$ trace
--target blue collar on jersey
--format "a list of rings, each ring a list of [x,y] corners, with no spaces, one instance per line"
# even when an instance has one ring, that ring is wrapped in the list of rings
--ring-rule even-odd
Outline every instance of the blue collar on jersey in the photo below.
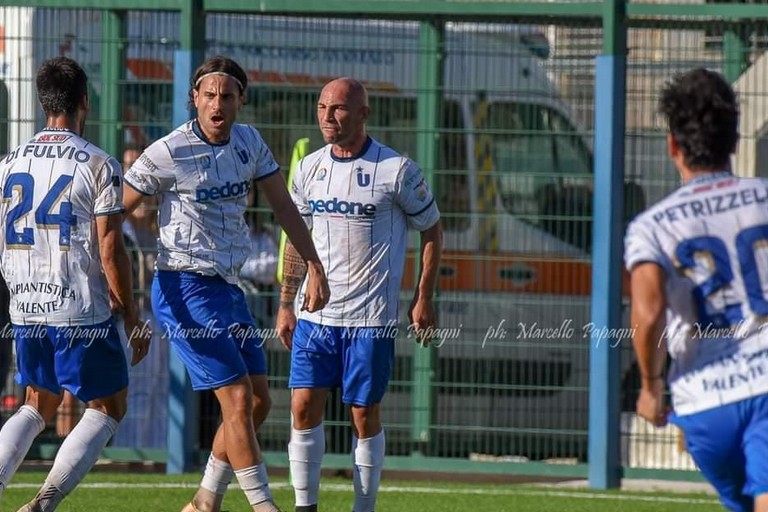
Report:
[[[229,144],[230,139],[228,138],[225,142],[216,143],[209,141],[200,128],[197,118],[192,121],[192,129],[195,134],[204,142],[209,145],[214,146],[223,146]]]
[[[730,177],[734,176],[731,171],[717,171],[715,172],[711,172],[700,174],[697,176],[684,183],[685,186],[693,184],[700,184],[705,183],[723,178]]]
[[[333,152],[331,148],[330,154],[331,158],[335,161],[340,162],[348,162],[353,161],[366,153],[372,143],[372,140],[370,136],[367,136],[366,142],[364,144],[361,150],[358,154],[351,157],[337,157]]]

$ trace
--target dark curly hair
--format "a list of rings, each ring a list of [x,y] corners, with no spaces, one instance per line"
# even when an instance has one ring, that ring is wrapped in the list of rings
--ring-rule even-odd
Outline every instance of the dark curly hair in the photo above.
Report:
[[[675,76],[664,86],[659,101],[659,112],[667,119],[669,131],[683,152],[686,165],[695,170],[716,170],[728,167],[730,156],[735,151],[738,140],[739,109],[735,94],[729,83],[719,73],[699,68]]]
[[[223,73],[229,75],[234,78],[239,82],[241,94],[245,94],[247,87],[247,75],[241,66],[236,62],[228,57],[220,56],[210,57],[198,67],[192,77],[190,87],[189,94],[188,108],[194,109],[194,98],[193,91],[199,89],[199,82],[200,78],[210,73]]]
[[[46,116],[63,115],[74,115],[81,101],[87,96],[88,90],[87,75],[79,64],[71,58],[65,57],[57,57],[47,60],[42,63],[37,73],[36,80],[36,85],[39,101]]]

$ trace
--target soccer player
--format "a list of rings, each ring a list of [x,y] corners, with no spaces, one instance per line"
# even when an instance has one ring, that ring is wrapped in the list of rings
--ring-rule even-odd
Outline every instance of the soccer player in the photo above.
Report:
[[[658,108],[668,123],[668,152],[683,181],[677,190],[636,218],[629,226],[625,242],[626,265],[631,274],[631,323],[635,330],[633,342],[643,382],[637,403],[638,414],[658,427],[670,421],[683,430],[688,450],[706,478],[713,484],[727,510],[742,512],[768,512],[768,377],[768,331],[764,330],[768,303],[768,180],[736,177],[731,172],[730,159],[738,140],[739,112],[735,94],[723,77],[712,71],[697,69],[675,76],[662,90]],[[674,411],[667,411],[664,404],[666,352],[672,357],[668,378]]]
[[[256,129],[235,120],[244,102],[247,80],[244,70],[232,59],[218,56],[207,60],[193,73],[190,97],[198,116],[148,147],[126,174],[125,206],[130,213],[144,197],[159,196],[159,244],[151,299],[155,317],[187,368],[194,390],[212,389],[221,406],[222,418],[200,487],[185,511],[218,512],[233,471],[254,511],[276,511],[255,433],[270,409],[265,356],[242,290],[236,285],[240,269],[252,247],[244,215],[252,182],[257,180],[277,218],[309,266],[310,282],[304,307],[313,312],[323,307],[329,298],[328,283],[309,233],[289,195],[277,163]]]
[[[317,118],[326,146],[300,160],[292,185],[292,197],[312,231],[313,240],[326,265],[332,298],[322,312],[302,311],[297,322],[293,302],[301,285],[300,300],[309,291],[304,280],[305,266],[291,244],[287,244],[284,259],[284,273],[277,322],[278,335],[291,354],[290,388],[293,422],[288,451],[297,512],[317,511],[321,463],[325,447],[323,416],[328,390],[341,385],[343,402],[350,406],[353,432],[352,450],[355,497],[354,512],[373,512],[385,454],[385,439],[380,418],[380,407],[392,370],[401,279],[405,260],[407,228],[411,227],[421,231],[421,275],[407,316],[420,336],[435,325],[433,298],[443,238],[438,207],[418,165],[370,137],[365,127],[369,112],[367,91],[359,81],[342,77],[324,85],[317,104]]]
[[[43,486],[35,498],[20,510],[28,512],[53,512],[91,468],[125,414],[128,374],[124,351],[110,311],[110,292],[124,319],[124,327],[133,349],[132,365],[147,356],[150,332],[140,327],[137,309],[133,302],[130,260],[122,243],[122,174],[119,162],[81,137],[89,105],[86,73],[75,61],[62,56],[43,62],[35,79],[40,102],[46,118],[46,127],[0,161],[0,188],[3,198],[0,204],[0,240],[1,268],[11,293],[10,313],[16,344],[19,383],[26,387],[26,402],[0,431],[0,493],[6,487],[36,437],[56,413],[65,389],[87,405],[82,418],[63,442]]]

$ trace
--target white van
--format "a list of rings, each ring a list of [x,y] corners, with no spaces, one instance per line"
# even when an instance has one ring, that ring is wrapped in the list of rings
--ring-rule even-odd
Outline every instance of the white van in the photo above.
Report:
[[[549,50],[545,35],[531,26],[448,23],[445,32],[442,118],[436,135],[440,154],[433,179],[445,228],[445,250],[439,285],[439,324],[432,390],[433,428],[412,437],[414,345],[403,325],[393,383],[384,404],[391,449],[399,450],[397,440],[422,442],[427,454],[464,456],[473,453],[543,457],[585,454],[587,421],[591,226],[592,208],[592,154],[588,138],[576,126],[548,76],[545,65]],[[420,62],[419,25],[415,22],[299,18],[208,14],[206,55],[223,54],[235,59],[249,72],[248,102],[239,119],[257,126],[281,163],[288,164],[293,143],[300,137],[310,137],[313,149],[321,143],[315,119],[316,98],[323,83],[336,76],[353,76],[367,83],[371,105],[370,132],[381,141],[419,160],[416,147]],[[29,137],[40,124],[32,78],[39,61],[61,53],[79,60],[91,77],[96,110],[100,93],[101,15],[98,11],[0,8],[0,153]],[[179,44],[177,14],[140,12],[128,14],[124,45],[127,63],[122,88],[125,141],[147,144],[171,128],[173,53]],[[272,418],[287,416],[288,397],[281,379],[273,388],[275,406]],[[404,286],[402,320],[414,286],[414,257],[410,256]],[[283,420],[265,426],[261,438],[286,440]],[[274,368],[284,368],[287,355],[273,342],[268,343]],[[401,450],[408,454],[412,445],[405,441]]]

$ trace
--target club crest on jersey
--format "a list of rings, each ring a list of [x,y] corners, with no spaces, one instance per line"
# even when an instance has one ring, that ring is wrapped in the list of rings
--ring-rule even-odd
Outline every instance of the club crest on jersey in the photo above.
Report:
[[[200,159],[200,164],[202,169],[206,169],[210,168],[211,164],[211,159],[209,155],[203,155]]]
[[[247,164],[249,160],[249,156],[247,150],[243,149],[240,149],[236,148],[235,151],[238,156],[240,160],[243,164]]]
[[[419,201],[423,201],[427,198],[428,194],[428,188],[425,180],[422,176],[420,180],[414,188],[416,197]]]
[[[363,167],[359,167],[355,169],[357,173],[357,182],[360,187],[366,187],[370,185],[371,181],[371,177],[369,173],[365,173]]]
[[[327,169],[323,168],[320,168],[316,175],[316,180],[319,181],[323,181],[325,178],[327,174]]]
[[[416,196],[419,201],[425,201],[428,195],[427,189],[427,185],[423,178],[417,187],[416,192]]]

